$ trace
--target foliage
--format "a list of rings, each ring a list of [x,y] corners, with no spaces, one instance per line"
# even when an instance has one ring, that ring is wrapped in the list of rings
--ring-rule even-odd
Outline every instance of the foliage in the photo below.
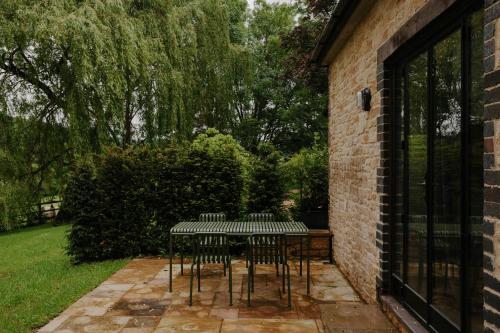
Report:
[[[320,133],[322,140],[326,144],[327,108],[326,72],[324,68],[319,76],[315,72],[307,77],[318,77],[314,84],[299,75],[291,75],[292,69],[298,67],[297,52],[303,49],[302,41],[295,37],[297,19],[302,23],[302,18],[305,14],[301,6],[286,4],[273,4],[261,0],[255,2],[255,8],[249,19],[248,28],[248,38],[245,44],[249,51],[250,67],[250,75],[242,84],[246,85],[240,98],[241,107],[235,109],[236,120],[232,131],[245,148],[253,152],[261,142],[270,142],[285,154],[297,152],[300,148],[310,146],[314,143],[314,133]],[[317,37],[311,32],[306,36],[313,40]],[[309,62],[302,57],[300,61]],[[307,47],[314,43],[309,41]]]
[[[66,171],[66,165],[65,152],[61,153],[58,147],[67,138],[65,130],[61,127],[20,118],[14,118],[3,115],[0,110],[0,224],[5,229],[9,230],[26,224],[26,218],[31,216],[37,205],[43,198],[53,196],[59,193]],[[65,149],[63,145],[60,149]]]
[[[263,143],[259,145],[257,155],[250,170],[250,176],[248,210],[249,213],[261,213],[259,212],[273,213],[279,219],[285,219],[282,207],[285,192],[284,181],[280,164],[282,158],[280,153],[270,144]]]
[[[230,41],[229,7],[224,1],[210,0],[141,1],[125,0],[110,1],[94,0],[46,1],[42,2],[7,0],[0,3],[0,57],[0,74],[3,79],[0,89],[14,107],[8,109],[52,123],[65,123],[70,131],[72,145],[87,144],[94,140],[99,144],[130,144],[134,138],[152,142],[175,132],[178,137],[187,137],[199,120],[204,126],[224,125],[223,121],[230,116],[231,86],[230,68],[237,57]],[[230,4],[241,7],[241,3],[232,0]],[[134,129],[134,118],[141,125]],[[241,18],[231,17],[234,24]],[[238,13],[234,8],[230,13]]]
[[[297,0],[295,4],[278,4],[257,0],[253,11],[248,12],[246,0],[52,0],[48,1],[0,0],[0,229],[11,229],[20,225],[19,216],[26,216],[43,198],[60,194],[67,184],[69,171],[75,161],[92,154],[100,154],[108,147],[164,147],[170,143],[189,141],[206,128],[215,127],[223,133],[231,133],[247,150],[255,153],[260,143],[269,142],[286,155],[298,152],[301,148],[312,146],[317,132],[322,144],[326,144],[327,106],[326,71],[311,65],[306,61],[327,12],[328,1]],[[192,151],[190,160],[205,159],[203,153]],[[243,205],[248,197],[248,188],[243,188]],[[244,184],[248,184],[248,173],[243,172]]]
[[[39,226],[0,234],[0,332],[32,333],[59,314],[71,304],[98,285],[126,263],[126,260],[77,265],[72,265],[69,257],[65,255],[64,250],[68,226]]]
[[[291,181],[296,183],[300,191],[299,199],[295,207],[295,218],[300,219],[300,214],[311,211],[318,210],[327,210],[329,198],[328,195],[328,149],[316,144],[311,148],[302,150],[287,161],[284,167],[287,175]]]
[[[101,152],[104,146],[127,146],[132,144],[158,146],[167,141],[191,138],[194,129],[209,126],[227,129],[231,121],[237,93],[234,85],[242,79],[244,63],[239,60],[246,51],[236,43],[244,38],[245,3],[241,0],[146,0],[58,0],[42,1],[20,0],[2,0],[0,4],[0,198],[2,225],[14,223],[18,215],[28,214],[31,207],[43,197],[61,193],[67,178],[67,167],[79,157],[91,152]]]
[[[225,212],[228,219],[238,218],[244,208],[247,192],[249,161],[249,155],[234,138],[229,135],[224,135],[213,129],[208,129],[205,133],[200,135],[193,141],[188,158],[187,167],[190,178],[189,188],[194,191],[190,194],[198,204],[190,209],[199,213],[200,211]]]
[[[241,212],[244,189],[244,155],[241,147],[231,138],[209,129],[206,134],[199,135],[191,145],[185,144],[173,145],[163,149],[111,149],[106,154],[99,156],[95,165],[95,177],[84,167],[75,173],[64,197],[65,216],[73,225],[69,238],[68,253],[77,261],[99,260],[132,256],[142,254],[155,254],[165,252],[168,247],[168,232],[172,226],[182,220],[196,219],[200,212],[224,212],[230,218],[238,218]]]

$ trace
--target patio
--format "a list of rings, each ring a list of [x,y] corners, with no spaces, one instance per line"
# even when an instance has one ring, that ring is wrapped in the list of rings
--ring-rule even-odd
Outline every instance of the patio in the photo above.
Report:
[[[273,265],[261,265],[257,267],[255,286],[251,307],[247,307],[246,301],[247,271],[244,260],[233,260],[233,307],[228,304],[228,279],[224,277],[221,265],[204,265],[202,269],[201,292],[193,294],[193,306],[188,306],[189,290],[189,274],[180,275],[180,265],[177,260],[173,266],[173,293],[168,293],[168,259],[135,259],[105,282],[79,300],[41,329],[40,333],[56,332],[61,333],[84,332],[119,333],[221,332],[270,332],[311,333],[357,332],[366,331],[382,333],[397,331],[375,305],[364,304],[335,265],[316,260],[311,262],[311,297],[306,296],[306,276],[299,277],[298,262],[291,262],[292,274],[292,309],[288,308],[286,295],[281,296],[280,283]]]

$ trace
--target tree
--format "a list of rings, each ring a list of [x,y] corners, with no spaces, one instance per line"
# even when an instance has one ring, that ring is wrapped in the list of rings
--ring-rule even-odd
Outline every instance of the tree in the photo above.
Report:
[[[231,86],[230,70],[236,51],[231,47],[228,8],[224,2],[215,0],[149,1],[128,0],[110,1],[97,0],[47,1],[42,2],[7,0],[0,4],[2,24],[0,28],[0,74],[2,78],[1,90],[18,113],[24,104],[29,115],[45,121],[66,123],[73,133],[72,140],[88,142],[93,134],[99,143],[113,143],[119,145],[130,145],[134,139],[153,141],[173,133],[179,137],[189,136],[197,124],[223,127],[230,116]]]
[[[231,120],[236,92],[233,86],[239,74],[235,70],[242,48],[231,43],[241,39],[241,24],[245,10],[241,0],[51,0],[43,1],[21,0],[2,0],[0,4],[0,140],[0,180],[0,202],[8,188],[30,194],[32,204],[45,194],[42,189],[54,179],[48,171],[60,164],[93,151],[101,151],[104,146],[125,146],[136,144],[160,145],[167,141],[191,138],[195,129],[210,126],[227,129]]]
[[[250,170],[248,209],[249,213],[258,213],[262,212],[269,213],[273,213],[278,220],[284,219],[284,215],[282,207],[285,193],[284,180],[280,166],[281,159],[281,155],[270,143],[262,143],[257,148],[257,155],[252,163]]]
[[[326,73],[323,68],[320,76],[312,82],[311,78],[316,78],[315,72],[309,75],[297,75],[301,61],[309,62],[305,55],[305,48],[299,39],[298,30],[304,20],[305,11],[302,5],[272,4],[262,1],[257,1],[249,20],[247,45],[250,55],[251,74],[248,79],[244,106],[237,110],[236,122],[234,126],[234,133],[246,148],[254,152],[261,142],[270,142],[285,153],[293,153],[305,146],[313,146],[315,132],[319,134],[326,143],[327,105]],[[313,40],[317,37],[311,32],[306,36]],[[298,19],[300,26],[295,25]]]

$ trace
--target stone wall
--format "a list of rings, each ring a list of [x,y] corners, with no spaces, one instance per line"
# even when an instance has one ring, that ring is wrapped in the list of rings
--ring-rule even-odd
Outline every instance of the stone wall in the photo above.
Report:
[[[484,130],[485,144],[484,165],[485,171],[484,240],[483,244],[484,248],[484,305],[485,333],[500,332],[500,102],[500,2],[496,0],[485,0],[485,57],[484,61],[485,73],[485,116]]]
[[[378,135],[378,123],[380,115],[382,92],[377,92],[377,49],[428,1],[424,0],[377,0],[373,5],[332,60],[329,69],[329,92],[330,96],[329,115],[330,185],[330,227],[335,236],[334,249],[335,260],[357,290],[365,300],[371,303],[376,302],[377,278],[380,274],[380,254],[384,244],[377,241],[377,226],[384,211],[384,199],[377,192],[378,179],[377,172],[386,161],[381,158],[381,150],[387,149]],[[356,93],[366,87],[370,87],[373,95],[371,111],[367,112],[356,106]]]

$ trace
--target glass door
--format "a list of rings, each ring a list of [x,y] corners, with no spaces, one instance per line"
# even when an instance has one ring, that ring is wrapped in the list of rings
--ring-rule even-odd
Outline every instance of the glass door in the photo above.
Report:
[[[417,54],[400,63],[396,86],[397,111],[395,117],[395,164],[393,212],[395,222],[392,229],[392,267],[393,291],[420,320],[438,332],[482,332],[482,262],[481,230],[483,198],[483,170],[482,166],[483,146],[482,126],[483,122],[483,87],[482,83],[483,21],[482,10],[462,18],[458,24],[441,38],[430,43]]]

